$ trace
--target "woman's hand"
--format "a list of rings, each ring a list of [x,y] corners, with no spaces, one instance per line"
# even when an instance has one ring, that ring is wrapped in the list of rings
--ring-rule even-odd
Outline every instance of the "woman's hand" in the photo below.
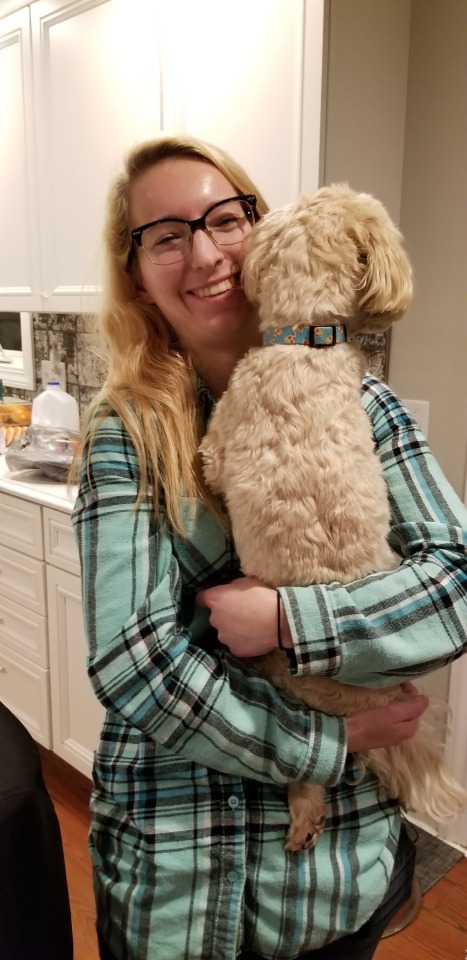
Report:
[[[394,700],[385,706],[371,710],[364,711],[346,719],[347,728],[348,748],[349,753],[367,750],[373,748],[395,746],[414,736],[417,731],[419,719],[428,706],[430,700],[424,695],[418,694],[417,688],[410,682],[402,684],[407,699],[401,700]]]
[[[214,587],[200,592],[197,596],[198,605],[210,608],[210,624],[217,630],[219,641],[230,649],[232,654],[240,658],[245,658],[267,654],[278,646],[277,622],[277,591],[266,586],[256,578],[244,577],[227,584]],[[349,752],[396,745],[414,736],[418,727],[418,720],[428,705],[428,697],[418,694],[417,688],[410,682],[402,684],[407,699],[394,701],[385,706],[356,714],[346,720]],[[293,647],[290,631],[281,606],[281,639],[284,647]]]
[[[258,579],[251,577],[244,577],[227,584],[203,590],[197,596],[196,601],[199,605],[210,609],[210,623],[217,630],[220,643],[228,647],[233,655],[242,658],[264,655],[278,647],[277,610],[277,594],[275,589],[266,586]],[[293,647],[292,639],[281,604],[281,639],[283,647]]]

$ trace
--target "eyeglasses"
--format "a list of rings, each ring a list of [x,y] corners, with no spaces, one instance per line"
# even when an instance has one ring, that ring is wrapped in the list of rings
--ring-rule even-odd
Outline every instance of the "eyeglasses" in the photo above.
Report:
[[[161,265],[174,263],[188,257],[192,247],[193,234],[199,229],[204,230],[217,245],[224,246],[240,243],[257,219],[255,195],[240,195],[213,204],[202,217],[188,222],[179,218],[165,218],[145,224],[131,231],[130,237],[138,246],[142,246],[145,254],[152,263]]]

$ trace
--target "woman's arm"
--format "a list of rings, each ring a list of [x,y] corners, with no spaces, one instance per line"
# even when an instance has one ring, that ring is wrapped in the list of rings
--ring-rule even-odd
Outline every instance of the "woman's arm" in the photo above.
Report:
[[[140,474],[135,452],[117,417],[108,417],[100,427],[87,464],[85,453],[80,491],[73,518],[81,559],[84,615],[89,647],[89,674],[94,690],[105,707],[174,753],[219,771],[282,784],[292,780],[311,780],[333,786],[341,777],[346,753],[345,722],[289,703],[261,678],[248,677],[221,652],[215,658],[194,643],[189,628],[181,621],[182,589],[180,570],[171,539],[156,521],[150,496],[134,510]],[[205,540],[190,543],[193,557],[202,555],[221,534],[211,518],[205,522]],[[212,575],[213,557],[206,561],[205,576]],[[220,544],[220,558],[226,552]]]
[[[290,670],[299,674],[332,675],[349,682],[375,685],[399,678],[414,678],[456,659],[467,647],[467,514],[438,467],[412,417],[385,386],[368,377],[362,398],[374,428],[377,450],[383,464],[392,513],[391,543],[402,559],[401,567],[345,585],[335,584],[279,589],[283,605],[282,634],[283,645],[291,647]],[[259,655],[277,646],[275,592],[250,578],[201,593],[200,600],[212,609],[211,620],[223,642],[238,656]]]
[[[414,420],[388,388],[369,377],[364,384],[363,402],[372,423],[388,489],[392,520],[390,543],[403,559],[400,567],[343,587],[337,584],[321,587],[281,591],[286,614],[293,635],[297,673],[335,674],[350,682],[377,682],[381,678],[414,678],[452,661],[467,649],[467,513],[441,472]]]

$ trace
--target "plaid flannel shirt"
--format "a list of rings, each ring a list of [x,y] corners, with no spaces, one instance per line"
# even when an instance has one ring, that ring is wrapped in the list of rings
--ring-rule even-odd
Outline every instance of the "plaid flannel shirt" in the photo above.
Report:
[[[266,681],[243,674],[241,666],[210,642],[206,611],[194,607],[196,591],[238,575],[238,563],[230,540],[201,506],[185,540],[170,534],[155,519],[150,496],[134,509],[140,471],[134,449],[117,416],[106,417],[91,451],[89,478],[84,466],[73,519],[81,557],[84,613],[89,645],[89,674],[95,693],[108,710],[95,756],[90,840],[100,932],[119,960],[233,960],[241,949],[250,949],[271,960],[285,960],[359,928],[382,902],[390,877],[400,826],[398,807],[389,801],[371,773],[358,783],[352,759],[347,756],[344,721],[309,710],[282,697]],[[413,419],[384,385],[367,376],[361,398],[371,420],[388,487],[392,514],[391,543],[404,559],[400,568],[353,583],[280,589],[295,643],[289,662],[292,673],[334,675],[348,682],[383,684],[398,678],[415,678],[453,660],[466,647],[467,513],[442,475]],[[288,818],[285,784],[293,780],[316,781],[326,788],[329,813],[325,831],[315,848],[298,856],[283,850]]]

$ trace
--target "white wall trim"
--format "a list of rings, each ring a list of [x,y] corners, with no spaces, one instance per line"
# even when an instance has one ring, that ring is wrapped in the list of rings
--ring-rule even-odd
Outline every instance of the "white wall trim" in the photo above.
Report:
[[[463,656],[450,667],[449,707],[453,715],[452,729],[447,738],[446,745],[446,762],[451,773],[467,790],[467,699],[466,695],[467,687],[467,656]],[[467,809],[463,814],[451,823],[440,826],[439,831],[440,838],[459,844],[462,848],[467,848]]]

